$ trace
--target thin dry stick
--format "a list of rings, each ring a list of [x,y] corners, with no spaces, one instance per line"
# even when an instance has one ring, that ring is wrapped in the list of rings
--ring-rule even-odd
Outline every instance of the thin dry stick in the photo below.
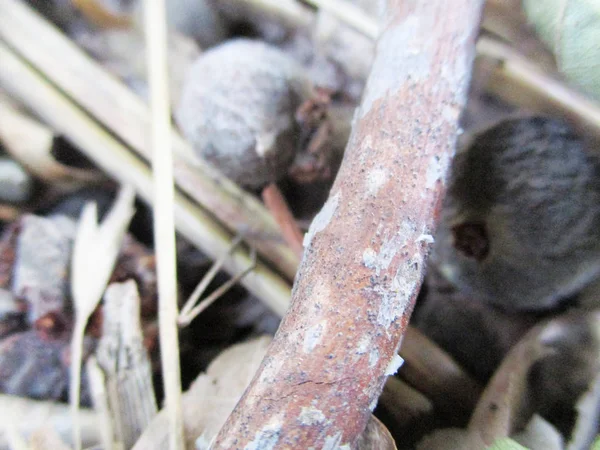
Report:
[[[39,74],[17,56],[0,41],[0,85],[11,94],[33,110],[58,132],[68,137],[74,144],[103,170],[124,184],[130,184],[135,187],[137,194],[149,204],[153,204],[151,174],[147,166],[128,149],[66,97]],[[213,259],[217,259],[223,254],[227,252],[230,245],[231,236],[223,226],[186,196],[178,192],[175,195],[175,216],[178,229],[183,236]],[[242,280],[242,284],[252,293],[263,301],[275,312],[280,315],[284,314],[289,304],[290,286],[282,277],[259,261],[254,271]],[[223,267],[232,275],[238,274],[252,263],[249,253],[239,251],[226,260]]]
[[[145,161],[151,161],[153,157],[148,145],[150,132],[150,113],[146,104],[126,86],[105,70],[66,36],[44,19],[24,2],[13,0],[0,0],[0,37],[20,55],[90,115],[94,117]],[[261,203],[196,156],[191,147],[177,132],[172,130],[172,141],[174,156],[174,172],[178,189],[213,216],[233,234],[248,229],[247,241],[254,246],[262,257],[272,263],[288,280],[292,280],[296,272],[299,258],[284,244],[276,223]],[[270,0],[275,3],[280,0]]]
[[[187,326],[198,315],[232,287],[240,281],[256,267],[256,253],[253,248],[251,252],[252,264],[242,272],[231,278],[198,304],[196,304],[201,296],[206,290],[210,283],[221,269],[226,260],[234,251],[242,241],[242,236],[238,235],[232,242],[231,246],[228,252],[215,261],[209,270],[204,276],[190,296],[179,313],[178,322],[179,326]]]
[[[333,15],[346,24],[367,37],[374,40],[379,36],[379,27],[375,19],[366,14],[361,8],[345,0],[304,0],[305,2],[317,7]]]
[[[151,175],[146,165],[133,155],[131,151],[116,140],[37,73],[19,59],[0,42],[0,83],[13,95],[32,109],[59,132],[67,136],[92,160],[103,170],[122,183],[134,185],[139,196],[149,203],[153,202]],[[176,222],[179,232],[216,261],[230,249],[231,236],[208,215],[186,197],[177,192],[175,208]],[[241,283],[279,315],[283,316],[289,305],[290,288],[286,281],[269,269],[259,261],[252,273],[242,279]],[[251,257],[244,252],[239,251],[224,260],[223,266],[233,277],[252,264]],[[403,345],[404,351],[415,345],[410,339],[406,339]],[[417,348],[412,354],[421,355]],[[442,373],[435,378],[441,379],[445,375]],[[407,354],[407,363],[411,361]]]
[[[498,62],[487,89],[512,104],[548,113],[558,113],[581,125],[584,130],[600,137],[600,106],[559,79],[556,73],[551,74],[545,73],[542,67],[538,67],[510,46],[496,40],[484,36],[479,39],[476,49],[478,56]],[[342,0],[303,0],[325,9],[340,20],[364,35],[372,38],[373,30],[377,28],[376,20],[368,15],[346,14],[345,10],[353,5],[348,5]],[[288,9],[287,21],[300,28],[312,23],[306,19],[311,11]],[[280,9],[289,3],[294,3],[294,0],[281,0],[278,8],[253,0],[235,0],[241,3],[247,3],[259,8],[265,8],[270,14],[281,14]],[[546,62],[543,67],[548,68],[550,64]],[[332,5],[343,5],[343,7],[333,7]],[[486,26],[485,21],[482,26]]]
[[[270,210],[280,227],[283,237],[293,251],[301,258],[303,251],[303,234],[296,222],[286,201],[276,183],[271,183],[262,190],[262,197],[266,207]]]
[[[167,61],[167,38],[165,0],[146,0],[144,4],[145,14],[145,32],[148,49],[147,53],[151,111],[154,187],[154,228],[159,308],[159,322],[162,370],[164,383],[166,408],[169,420],[169,449],[174,450],[181,450],[185,448],[183,417],[181,401],[181,384],[177,319],[177,286],[174,213],[173,161],[172,157],[170,107]]]
[[[305,252],[293,293],[292,304],[251,384],[213,443],[212,449],[354,448],[366,424],[387,377],[397,369],[399,359],[396,355],[422,281],[425,260],[430,244],[422,236],[432,234],[446,175],[455,147],[459,116],[466,100],[483,0],[459,0],[452,2],[411,2],[388,0],[384,30],[378,41],[376,56],[343,162],[327,202],[313,222],[307,235]]]
[[[569,87],[563,82],[545,73],[506,44],[489,38],[481,37],[477,44],[478,58],[485,58],[497,62],[496,68],[492,73],[488,88],[497,95],[513,104],[532,109],[549,113],[557,112],[569,118],[586,130],[600,137],[600,105],[574,89]]]

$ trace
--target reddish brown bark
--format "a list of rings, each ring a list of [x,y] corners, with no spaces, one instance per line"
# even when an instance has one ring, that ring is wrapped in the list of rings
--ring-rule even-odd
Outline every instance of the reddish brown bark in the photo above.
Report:
[[[377,53],[342,166],[327,202],[313,223],[305,239],[305,252],[293,293],[292,304],[255,378],[214,442],[212,449],[349,449],[354,447],[375,405],[387,375],[395,370],[396,354],[422,280],[425,259],[428,252],[447,170],[454,151],[459,116],[465,101],[483,0],[458,0],[451,2],[433,2],[388,0],[385,25],[377,46]]]

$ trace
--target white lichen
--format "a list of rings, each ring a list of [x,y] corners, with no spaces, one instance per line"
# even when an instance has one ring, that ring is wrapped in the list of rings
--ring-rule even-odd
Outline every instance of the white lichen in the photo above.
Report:
[[[309,229],[304,238],[303,243],[305,250],[309,247],[315,235],[324,230],[328,226],[336,211],[341,198],[341,193],[338,191],[334,196],[330,196],[329,198],[319,213],[314,218]]]
[[[314,425],[322,424],[326,421],[326,417],[322,411],[316,408],[312,407],[302,407],[301,412],[298,418],[300,424],[309,426]]]
[[[369,195],[373,196],[377,195],[378,191],[387,183],[389,179],[389,175],[387,170],[379,168],[376,168],[369,171],[366,178],[366,191]]]
[[[321,450],[350,450],[350,444],[340,444],[342,437],[342,432],[338,432],[332,436],[326,436],[324,444]]]
[[[379,360],[379,352],[376,348],[372,348],[369,354],[369,364],[370,368],[371,368],[375,367]]]
[[[356,353],[360,355],[366,354],[366,353],[369,348],[371,344],[371,340],[369,336],[367,335],[363,335],[359,341],[356,349]]]
[[[315,347],[319,344],[324,333],[325,325],[324,323],[318,323],[307,330],[304,338],[303,345],[303,349],[305,353],[309,353],[313,351]]]
[[[385,375],[390,376],[395,374],[404,362],[403,358],[401,357],[397,354],[395,354],[392,358],[385,371]]]
[[[282,431],[281,428],[281,423],[277,422],[270,423],[261,429],[260,431],[256,432],[254,440],[248,443],[244,448],[244,450],[273,450],[275,447],[280,437]]]

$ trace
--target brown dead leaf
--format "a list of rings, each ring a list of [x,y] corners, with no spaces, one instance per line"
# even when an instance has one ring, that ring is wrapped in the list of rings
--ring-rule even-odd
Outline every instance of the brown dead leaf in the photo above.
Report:
[[[271,336],[264,336],[247,342],[235,345],[221,353],[209,366],[206,373],[201,374],[183,396],[183,408],[186,443],[187,449],[203,448],[202,443],[208,444],[219,431],[253,377],[266,353],[267,348],[271,340]],[[167,417],[163,409],[150,424],[133,448],[137,450],[157,450],[166,448],[168,429]]]
[[[579,399],[577,406],[580,417],[575,428],[573,442],[568,449],[581,450],[589,447],[596,433],[598,422],[600,355],[600,337],[599,332],[600,312],[590,313],[575,312],[566,314],[534,327],[508,354],[492,378],[481,397],[467,429],[446,429],[438,430],[422,440],[417,448],[421,450],[439,450],[457,448],[468,450],[486,449],[500,438],[522,436],[530,446],[535,442],[541,442],[539,450],[547,450],[550,444],[557,445],[556,440],[540,440],[541,434],[547,434],[548,427],[540,427],[533,414],[540,410],[551,417],[557,408],[568,409]],[[562,429],[563,434],[570,430]]]
[[[360,436],[357,449],[360,450],[370,450],[374,449],[383,450],[397,450],[395,442],[389,431],[382,422],[373,415],[371,417],[364,432]]]

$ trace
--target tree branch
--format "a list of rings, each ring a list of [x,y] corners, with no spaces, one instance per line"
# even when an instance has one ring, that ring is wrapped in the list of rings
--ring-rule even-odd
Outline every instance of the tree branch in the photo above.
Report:
[[[377,54],[342,166],[327,202],[313,223],[305,239],[305,252],[293,294],[292,304],[255,378],[210,448],[217,449],[268,448],[352,448],[367,422],[387,376],[396,370],[398,363],[397,351],[422,281],[425,259],[430,245],[447,170],[454,151],[459,116],[465,102],[483,1],[429,2],[388,0],[386,18],[377,46]]]

